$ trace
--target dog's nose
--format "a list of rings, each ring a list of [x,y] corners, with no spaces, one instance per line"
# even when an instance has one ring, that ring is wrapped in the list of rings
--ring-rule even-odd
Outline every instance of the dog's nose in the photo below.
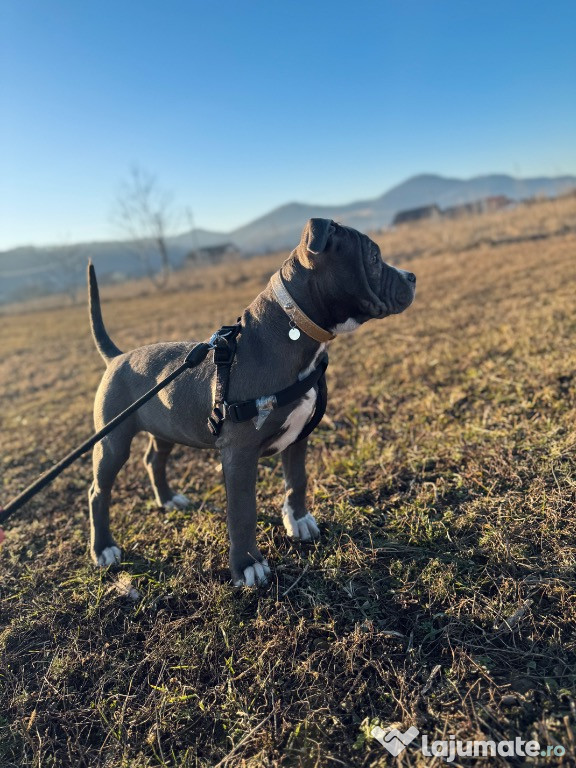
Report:
[[[406,272],[406,279],[410,282],[414,284],[416,283],[416,276],[412,273],[408,272],[407,274]]]

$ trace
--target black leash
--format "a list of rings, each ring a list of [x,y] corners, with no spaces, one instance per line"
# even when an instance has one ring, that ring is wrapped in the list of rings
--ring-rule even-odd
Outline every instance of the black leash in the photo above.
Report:
[[[213,346],[211,341],[197,344],[188,354],[180,366],[113,419],[100,430],[71,452],[6,505],[6,507],[0,509],[0,525],[4,523],[8,518],[41,490],[49,484],[69,466],[108,434],[117,426],[169,384],[185,370],[196,366],[203,361]]]
[[[208,421],[208,426],[213,435],[218,435],[223,421],[227,418],[235,422],[246,421],[258,414],[258,408],[255,400],[232,403],[226,403],[230,371],[236,353],[236,339],[241,329],[240,322],[233,326],[224,326],[212,336],[209,342],[198,343],[187,355],[181,365],[108,423],[36,480],[3,508],[0,507],[0,525],[63,472],[69,466],[101,440],[132,414],[186,370],[194,368],[204,360],[210,350],[214,349],[214,359],[217,369],[216,390],[213,409]],[[324,415],[326,404],[326,392],[325,371],[328,363],[326,357],[310,375],[270,397],[275,401],[274,407],[280,407],[297,399],[314,386],[318,385],[318,393],[315,412],[298,437],[296,442],[307,437],[318,424]],[[0,527],[0,542],[4,536]]]

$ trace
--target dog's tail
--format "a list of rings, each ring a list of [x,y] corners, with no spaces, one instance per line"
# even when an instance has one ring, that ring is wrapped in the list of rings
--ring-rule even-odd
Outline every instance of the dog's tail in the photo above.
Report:
[[[90,324],[93,337],[96,346],[101,356],[107,364],[115,357],[122,354],[121,350],[114,344],[106,331],[102,317],[98,285],[94,268],[92,261],[90,259],[88,266],[89,302]]]

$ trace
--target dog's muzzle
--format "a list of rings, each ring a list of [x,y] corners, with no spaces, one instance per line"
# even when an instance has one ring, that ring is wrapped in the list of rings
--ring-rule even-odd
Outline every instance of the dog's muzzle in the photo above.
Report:
[[[413,273],[385,264],[381,278],[380,300],[386,306],[386,312],[382,316],[401,313],[411,305],[415,297],[416,283],[416,277]]]
[[[394,293],[394,303],[397,308],[396,313],[402,312],[410,306],[414,299],[416,287],[416,276],[411,272],[404,270],[394,268],[398,274],[398,278],[396,281],[396,285]]]

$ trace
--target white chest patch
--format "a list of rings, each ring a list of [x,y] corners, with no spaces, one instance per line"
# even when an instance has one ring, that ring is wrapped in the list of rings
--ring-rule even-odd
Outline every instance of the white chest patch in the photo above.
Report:
[[[326,348],[326,344],[322,343],[319,347],[312,360],[309,366],[300,372],[298,376],[299,380],[302,380],[312,372],[316,366],[318,361]]]
[[[344,322],[338,324],[331,329],[332,333],[336,334],[347,333],[355,331],[360,325],[355,319],[349,318]]]
[[[285,431],[269,448],[277,452],[281,452],[295,441],[302,430],[311,417],[314,410],[316,399],[316,392],[312,387],[303,397],[299,405],[291,411],[282,426]]]
[[[298,406],[291,411],[282,426],[285,431],[269,448],[277,452],[281,452],[295,441],[304,427],[310,419],[315,409],[316,397],[316,390],[313,388],[306,392]],[[325,349],[326,345],[322,343],[308,367],[299,373],[299,379],[302,380],[312,372]]]

